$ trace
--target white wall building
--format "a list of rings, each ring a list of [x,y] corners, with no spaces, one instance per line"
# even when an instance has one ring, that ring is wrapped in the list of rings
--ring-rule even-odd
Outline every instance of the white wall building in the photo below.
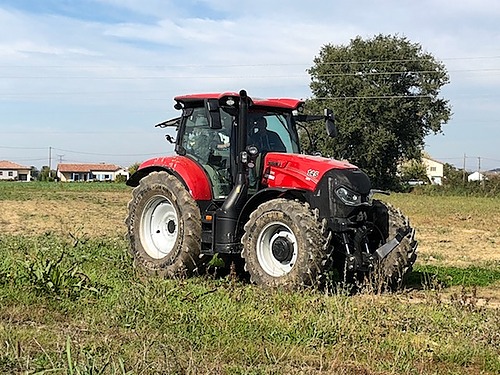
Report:
[[[444,163],[442,163],[433,159],[425,157],[422,157],[422,161],[426,168],[426,173],[428,177],[432,184],[437,185],[442,185],[443,181],[444,173]]]
[[[4,180],[27,181],[31,181],[32,178],[31,173],[31,168],[24,166],[9,161],[0,161],[0,180]]]
[[[486,176],[481,173],[477,171],[468,176],[468,180],[469,182],[474,181],[483,181],[487,179]]]
[[[125,169],[117,165],[104,163],[96,164],[70,164],[62,163],[57,165],[57,178],[63,182],[86,181],[113,181],[120,175],[124,175],[128,180],[129,172]]]

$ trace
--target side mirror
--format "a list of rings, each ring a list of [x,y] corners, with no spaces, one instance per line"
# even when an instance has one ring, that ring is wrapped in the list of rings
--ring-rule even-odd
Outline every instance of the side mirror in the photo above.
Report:
[[[205,102],[205,107],[208,113],[209,128],[213,129],[221,129],[222,127],[219,108],[219,101],[216,99],[206,99]]]
[[[337,136],[337,129],[335,123],[335,117],[332,110],[330,109],[326,109],[324,110],[325,122],[326,130],[329,137],[333,137],[332,138]]]

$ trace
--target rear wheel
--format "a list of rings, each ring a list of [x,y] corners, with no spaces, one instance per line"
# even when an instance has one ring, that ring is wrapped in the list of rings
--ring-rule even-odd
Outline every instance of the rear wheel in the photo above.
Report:
[[[136,261],[149,272],[171,277],[177,275],[192,274],[198,267],[201,244],[201,218],[197,204],[179,180],[166,172],[153,172],[141,180],[139,185],[133,191],[133,196],[128,206],[128,216],[126,222],[128,226],[128,235],[131,253]]]
[[[295,288],[301,286],[315,286],[318,282],[321,274],[327,239],[323,234],[322,225],[307,205],[297,201],[291,201],[284,199],[274,199],[260,205],[251,215],[245,226],[245,233],[242,238],[243,248],[242,256],[245,260],[245,269],[250,275],[251,281],[259,285],[271,287],[281,287]]]

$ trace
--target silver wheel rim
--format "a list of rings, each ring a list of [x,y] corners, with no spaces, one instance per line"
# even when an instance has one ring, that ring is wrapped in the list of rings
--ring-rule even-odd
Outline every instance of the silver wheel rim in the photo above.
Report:
[[[257,240],[257,258],[262,269],[269,275],[275,277],[279,277],[288,274],[293,268],[296,262],[298,254],[298,247],[297,240],[292,230],[287,226],[280,222],[273,222],[266,225],[261,232]],[[291,256],[287,257],[290,259],[278,260],[273,252],[273,247],[276,243],[276,241],[284,241],[288,241],[289,245],[290,244]]]
[[[179,222],[177,212],[170,200],[163,196],[154,196],[147,203],[141,218],[141,229],[140,233],[141,239],[145,252],[153,259],[161,259],[167,256],[173,249],[177,240],[178,234],[178,226]]]

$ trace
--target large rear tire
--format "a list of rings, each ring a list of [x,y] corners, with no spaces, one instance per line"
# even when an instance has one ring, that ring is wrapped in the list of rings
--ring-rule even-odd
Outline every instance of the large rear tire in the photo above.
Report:
[[[143,267],[147,272],[169,277],[185,275],[190,275],[196,271],[200,261],[201,235],[201,220],[199,208],[194,200],[186,189],[176,177],[165,172],[153,172],[142,179],[137,187],[133,191],[133,196],[128,205],[128,216],[126,221],[130,246],[130,251],[136,263]]]
[[[323,235],[323,224],[318,221],[317,216],[310,209],[308,204],[284,199],[274,199],[260,205],[251,215],[244,228],[245,232],[242,238],[243,249],[242,256],[245,260],[245,269],[250,275],[251,281],[259,285],[267,287],[283,287],[293,289],[304,286],[316,286],[319,282],[324,262],[327,238]]]

